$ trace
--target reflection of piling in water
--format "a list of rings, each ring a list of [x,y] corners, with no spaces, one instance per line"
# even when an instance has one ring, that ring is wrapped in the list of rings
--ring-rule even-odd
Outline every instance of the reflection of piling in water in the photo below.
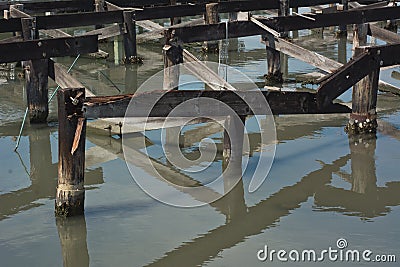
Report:
[[[79,266],[84,267],[89,266],[89,257],[87,245],[87,233],[85,217],[83,216],[76,216],[69,218],[56,218],[56,223],[60,240],[63,258],[63,267],[75,267]]]
[[[349,145],[351,153],[351,161],[352,183],[352,191],[363,194],[368,193],[373,193],[376,189],[376,175],[375,160],[376,138],[375,134],[371,135],[367,135],[360,137],[349,137]]]
[[[244,127],[246,116],[228,116],[226,119],[224,129],[224,138],[223,153],[222,170],[224,182],[224,194],[223,201],[227,207],[226,220],[228,222],[233,219],[239,217],[246,212],[246,209],[244,197],[244,190],[242,176],[242,161],[244,138]]]

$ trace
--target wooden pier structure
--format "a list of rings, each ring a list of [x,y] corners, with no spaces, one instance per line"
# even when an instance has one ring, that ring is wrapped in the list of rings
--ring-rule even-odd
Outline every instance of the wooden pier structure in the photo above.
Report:
[[[257,0],[209,1],[204,0],[194,1],[145,0],[139,1],[117,0],[97,0],[93,1],[71,0],[64,1],[1,3],[0,8],[4,10],[4,18],[0,19],[0,33],[14,33],[10,37],[0,40],[0,63],[23,61],[26,82],[27,104],[31,123],[45,123],[48,115],[48,76],[62,88],[57,92],[58,102],[59,138],[58,184],[56,198],[56,214],[62,216],[82,214],[84,209],[84,187],[86,119],[123,117],[132,98],[146,108],[149,98],[160,97],[160,101],[153,107],[149,117],[167,117],[174,108],[186,101],[205,97],[215,99],[231,107],[241,118],[258,113],[250,109],[247,103],[253,103],[259,95],[251,91],[238,91],[184,48],[186,43],[202,42],[205,53],[218,50],[217,40],[257,35],[261,35],[266,44],[268,68],[266,77],[282,83],[280,53],[295,57],[328,73],[316,82],[320,85],[315,92],[301,92],[260,90],[270,107],[273,114],[308,114],[351,113],[346,130],[349,135],[374,134],[377,128],[376,107],[378,85],[385,85],[385,89],[400,95],[400,89],[379,80],[379,72],[381,68],[400,64],[400,35],[372,24],[381,21],[390,21],[392,26],[400,16],[400,7],[393,1],[368,2],[366,6],[354,1],[340,0],[284,0],[262,1]],[[64,66],[54,61],[55,57],[71,56],[99,52],[98,41],[114,37],[123,36],[125,64],[143,63],[137,52],[137,43],[153,39],[163,39],[163,46],[160,50],[164,57],[164,86],[148,93],[108,96],[96,96],[70,75]],[[340,34],[346,34],[347,29],[353,27],[353,39],[354,53],[350,62],[340,63],[295,44],[288,37],[290,31],[324,28],[338,25]],[[208,85],[208,90],[179,90],[179,63],[196,62],[199,69],[192,69],[193,74]],[[335,100],[352,87],[353,91],[351,109]],[[95,26],[95,28],[79,36],[73,36],[60,29]],[[238,141],[225,138],[224,153],[227,161],[232,157],[231,144]],[[375,46],[366,46],[367,35],[380,39],[387,44]],[[180,23],[180,17],[204,15],[204,19]],[[164,27],[150,20],[170,18],[171,26]],[[253,15],[249,12],[268,10],[277,15],[267,16]],[[312,7],[313,13],[299,13],[298,7]],[[220,23],[220,13],[229,13],[230,20]],[[186,116],[199,116],[197,108],[187,110]],[[136,27],[147,29],[146,33],[137,33]],[[133,117],[142,117],[147,115],[138,111]],[[320,5],[332,5],[326,8]]]

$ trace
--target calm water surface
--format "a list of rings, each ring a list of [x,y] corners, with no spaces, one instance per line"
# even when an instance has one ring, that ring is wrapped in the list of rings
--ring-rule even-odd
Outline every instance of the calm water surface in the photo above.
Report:
[[[13,73],[2,71],[0,80],[0,266],[280,266],[284,264],[276,260],[260,262],[256,253],[266,245],[271,249],[295,250],[336,248],[338,238],[346,238],[349,249],[370,250],[375,254],[393,254],[400,261],[400,231],[398,224],[400,217],[400,177],[399,173],[400,147],[400,103],[397,97],[380,94],[379,101],[381,126],[376,138],[349,139],[342,129],[349,118],[343,115],[309,115],[276,117],[277,147],[274,163],[266,180],[256,192],[248,193],[249,182],[262,149],[269,145],[260,143],[259,134],[249,131],[251,152],[248,166],[241,180],[229,194],[217,202],[198,208],[177,208],[160,203],[143,192],[132,179],[121,152],[121,140],[116,136],[110,137],[102,131],[89,129],[87,136],[87,154],[85,180],[86,190],[85,216],[67,219],[55,219],[53,210],[57,176],[58,136],[54,102],[48,125],[25,127],[18,153],[13,152],[25,107],[23,81],[17,77],[18,69]],[[162,68],[161,45],[148,44],[138,47],[139,53],[145,60],[144,65],[127,67],[115,64],[113,60],[113,42],[101,46],[112,54],[109,60],[80,59],[72,74],[96,94],[105,95],[134,92],[139,85]],[[262,82],[266,67],[264,48],[257,37],[238,39],[239,52],[230,52],[227,63],[243,72],[256,82]],[[322,35],[305,31],[300,33],[299,43],[334,59],[351,57],[351,45],[336,40],[329,31]],[[200,139],[194,141],[192,146],[183,150],[188,158],[198,158],[198,143],[201,138],[210,137],[217,143],[222,143],[222,129],[206,131],[213,125],[204,123],[186,128],[187,137],[197,131]],[[314,90],[312,86],[303,87],[296,79],[299,74],[313,72],[315,68],[289,57],[284,88],[290,90]],[[160,130],[144,132],[148,140],[148,155],[168,167],[161,149]],[[354,265],[379,266],[374,263],[345,263],[326,260],[323,266],[341,266]],[[211,173],[222,172],[221,154],[210,166]],[[382,71],[381,78],[400,87],[400,82],[392,78],[391,71]],[[292,266],[310,266],[308,262],[290,262]],[[203,59],[198,46],[191,48],[192,52]],[[171,179],[181,174],[171,166]],[[62,58],[59,62],[69,65],[73,58]],[[207,60],[218,61],[218,55],[208,55]],[[347,102],[352,95],[349,91],[341,99]],[[246,126],[251,129],[252,119],[248,118]],[[398,263],[386,263],[382,266],[398,266]],[[338,47],[346,48],[338,52]]]

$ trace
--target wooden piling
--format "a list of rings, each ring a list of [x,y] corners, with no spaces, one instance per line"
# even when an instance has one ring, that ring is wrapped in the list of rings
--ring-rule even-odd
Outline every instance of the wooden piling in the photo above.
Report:
[[[47,119],[49,110],[48,105],[48,59],[39,59],[35,60],[25,61],[24,64],[26,85],[25,85],[27,96],[27,104],[29,111],[30,123],[45,123]],[[36,18],[21,18],[22,30],[22,35],[24,40],[29,40],[38,39],[39,35],[36,25]]]
[[[345,130],[349,135],[366,134],[375,133],[377,128],[376,113],[377,93],[378,89],[379,73],[379,65],[373,70],[372,70],[370,74],[353,86],[352,99],[352,112],[350,116],[350,119],[345,129]],[[366,51],[364,47],[360,47],[355,49],[355,56]]]
[[[279,0],[279,3],[278,16],[289,16],[290,14],[289,0]],[[283,38],[288,37],[288,32],[281,32],[279,36]]]
[[[12,12],[11,11],[12,9],[16,9],[22,11],[24,10],[24,4],[13,4],[15,5],[10,5],[9,10],[8,16],[9,14],[10,16]],[[14,32],[13,35],[16,36],[21,36],[21,32]],[[8,19],[6,16],[4,17]]]
[[[83,113],[82,108],[85,97],[85,88],[74,89],[60,89],[57,94],[58,102],[58,111],[59,127],[58,131],[59,149],[58,178],[58,182],[55,206],[55,216],[66,217],[82,214],[84,213],[84,200],[85,196],[84,183],[85,155],[86,123]]]
[[[279,84],[283,82],[283,76],[281,70],[281,65],[280,52],[275,49],[275,40],[273,35],[268,33],[267,33],[264,40],[266,41],[267,45],[266,44],[267,60],[267,73],[268,74],[264,75],[266,85],[270,85]]]
[[[179,64],[183,62],[183,50],[182,43],[177,38],[173,36],[173,32],[171,33],[166,29],[165,34],[166,43],[163,48],[164,72],[163,89],[166,90],[178,89],[180,72]]]
[[[94,3],[95,11],[98,12],[104,12],[105,10],[105,0],[95,0]],[[98,29],[102,28],[105,26],[101,24],[97,24],[99,25],[95,25],[95,28]]]
[[[137,55],[136,34],[136,26],[135,15],[133,11],[124,11],[123,14],[125,30],[125,34],[123,36],[124,48],[125,52],[124,63],[127,64],[137,63],[141,63],[142,61]]]
[[[347,25],[339,25],[338,30],[336,34],[339,36],[339,35],[346,36],[347,36]],[[342,11],[347,11],[348,9],[348,0],[342,0]]]
[[[376,115],[376,110],[377,96],[379,77],[379,66],[375,66],[377,67],[367,76],[353,86],[352,97],[352,111],[349,122],[345,129],[349,135],[369,133],[375,133],[377,128]],[[365,51],[365,46],[367,42],[368,24],[357,24],[353,26],[353,58]]]
[[[181,23],[181,18],[179,17],[171,17],[170,20],[170,24],[171,26]],[[177,5],[177,1],[175,0],[170,0],[170,4],[171,6],[176,5]]]
[[[205,23],[206,24],[215,24],[219,23],[220,19],[219,18],[218,7],[218,3],[209,3],[211,4],[206,4]],[[214,53],[218,52],[219,48],[218,41],[205,41],[203,44],[202,50],[207,53],[210,52],[214,52]]]

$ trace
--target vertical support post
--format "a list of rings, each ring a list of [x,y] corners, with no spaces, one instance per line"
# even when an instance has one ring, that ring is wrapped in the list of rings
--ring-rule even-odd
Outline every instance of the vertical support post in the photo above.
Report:
[[[27,104],[29,111],[30,123],[45,123],[47,119],[49,110],[48,105],[48,59],[40,59],[38,60],[32,60],[24,62],[25,75],[26,83],[25,87],[27,95]],[[22,28],[22,35],[24,40],[30,40],[37,39],[39,35],[36,25],[36,18],[21,18]]]
[[[339,26],[338,30],[337,35],[343,35],[347,36],[347,25],[339,25]],[[342,0],[341,8],[342,6],[342,11],[347,11],[348,9],[348,0]]]
[[[136,27],[135,16],[134,11],[123,11],[124,24],[125,28],[125,33],[123,36],[124,47],[125,53],[124,63],[126,64],[133,63],[138,63],[136,40]]]
[[[278,10],[278,16],[289,16],[290,14],[289,0],[279,0],[280,6]],[[288,32],[283,32],[279,34],[281,35],[280,36],[284,38],[287,37],[288,37]]]
[[[218,7],[218,3],[209,3],[211,4],[206,4],[205,23],[206,24],[214,24],[219,23],[220,19],[219,18]],[[210,52],[218,52],[218,41],[205,41],[203,44],[202,50],[207,53]]]
[[[181,18],[179,17],[171,17],[170,20],[170,24],[171,26],[174,25],[181,23]],[[177,5],[177,1],[175,0],[170,0],[170,5],[172,6]]]
[[[105,1],[103,0],[95,0],[94,2],[95,12],[104,12],[105,10]],[[97,29],[99,29],[103,27],[104,25],[99,24],[94,27]]]
[[[164,70],[163,90],[169,90],[178,89],[180,72],[179,64],[183,62],[183,50],[182,45],[178,38],[174,37],[174,31],[166,30],[164,34],[165,36],[166,43],[163,48]]]
[[[13,4],[15,5],[10,5],[9,9],[9,13],[6,15],[11,15],[11,10],[12,8],[16,9],[20,11],[23,11],[24,9],[24,5],[22,4]],[[21,32],[14,32],[13,35],[16,36],[21,36]],[[4,14],[6,14],[5,12]]]
[[[379,65],[377,65],[375,69],[367,76],[353,86],[352,99],[352,112],[350,116],[350,119],[345,129],[345,130],[349,135],[366,134],[375,133],[377,128],[376,113],[377,93],[378,89],[379,75]],[[355,49],[355,56],[365,51],[365,47],[360,47]]]
[[[86,121],[82,109],[85,96],[85,88],[77,89],[60,89],[57,94],[58,101],[59,137],[59,152],[58,175],[58,182],[55,206],[55,216],[66,217],[82,214],[84,213],[84,200],[85,196],[84,181],[85,159]]]
[[[296,31],[292,31],[292,38],[294,39],[299,37],[299,35],[298,30],[294,30]],[[293,9],[292,7],[292,13],[294,12],[299,13],[298,7],[294,7]]]
[[[396,19],[390,19],[392,20],[388,20],[387,19],[386,24],[384,28],[388,30],[395,31],[393,32],[397,33],[397,26]],[[396,6],[397,6],[396,0],[392,0],[394,1],[391,1],[390,5],[395,7]]]
[[[265,77],[265,81],[266,85],[274,84],[278,84],[283,82],[283,76],[281,71],[281,67],[280,52],[276,50],[275,49],[275,40],[273,35],[267,32],[266,36],[263,37],[266,42],[267,61],[268,71],[266,75],[264,75]]]
[[[338,62],[343,63],[341,64],[346,64],[347,60],[347,36],[339,36],[338,41]]]

